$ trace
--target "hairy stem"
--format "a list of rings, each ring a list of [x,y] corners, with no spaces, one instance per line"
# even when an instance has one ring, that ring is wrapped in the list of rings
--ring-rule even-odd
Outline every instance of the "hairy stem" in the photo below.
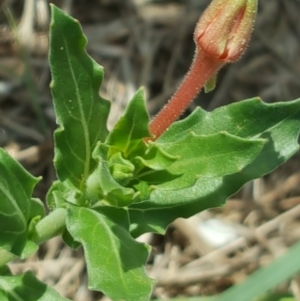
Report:
[[[157,139],[173,122],[177,120],[197,95],[205,84],[224,64],[221,60],[212,58],[208,56],[203,52],[196,52],[194,59],[189,71],[185,77],[182,83],[178,89],[165,106],[155,117],[150,124],[150,132],[154,138],[152,139]]]
[[[35,228],[35,232],[31,239],[35,242],[35,243],[40,244],[54,237],[59,235],[63,232],[65,228],[66,214],[66,209],[62,208],[58,208],[50,213],[49,215],[44,218],[38,223],[37,224]]]

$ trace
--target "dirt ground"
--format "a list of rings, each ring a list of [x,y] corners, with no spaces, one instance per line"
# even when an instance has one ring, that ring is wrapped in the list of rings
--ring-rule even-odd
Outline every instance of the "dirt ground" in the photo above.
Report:
[[[235,284],[243,281],[250,273],[267,264],[286,251],[288,247],[300,239],[300,155],[299,153],[271,174],[247,184],[239,193],[230,199],[225,207],[203,212],[187,220],[179,219],[170,226],[165,236],[146,234],[139,239],[149,243],[154,247],[147,266],[148,275],[158,280],[152,296],[165,300],[175,296],[196,296],[216,294]],[[57,0],[53,2],[80,21],[89,40],[88,53],[105,68],[105,79],[100,93],[107,99],[111,99],[113,108],[109,123],[110,129],[118,118],[133,94],[140,86],[144,86],[147,95],[149,112],[153,115],[161,108],[175,90],[190,65],[194,53],[193,29],[208,0],[148,0]],[[0,0],[0,114],[1,118],[0,145],[6,149],[34,175],[42,175],[43,179],[34,194],[44,200],[46,191],[56,177],[52,164],[53,156],[52,135],[56,125],[49,87],[50,77],[47,55],[48,42],[49,6],[45,0]],[[258,95],[268,103],[295,99],[300,96],[300,24],[299,20],[300,0],[278,0],[273,1],[260,1],[258,16],[252,40],[246,53],[240,61],[223,69],[219,74],[217,88],[214,92],[200,95],[191,106],[187,114],[197,106],[212,110],[220,106]],[[38,253],[32,256],[25,262],[16,262],[10,265],[15,274],[32,268],[40,279],[52,285],[64,296],[76,301],[101,301],[108,300],[99,293],[87,291],[87,275],[82,250],[76,252],[64,246],[60,238],[56,238],[43,245]],[[300,283],[295,280],[280,288],[299,294]]]

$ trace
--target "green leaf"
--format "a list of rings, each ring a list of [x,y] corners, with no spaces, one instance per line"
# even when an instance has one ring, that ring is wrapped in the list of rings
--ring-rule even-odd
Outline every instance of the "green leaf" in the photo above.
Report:
[[[55,110],[59,127],[55,132],[55,157],[54,161],[58,177],[61,182],[69,183],[83,191],[85,181],[91,171],[95,165],[91,157],[93,150],[98,140],[104,141],[108,133],[106,126],[110,106],[109,102],[103,99],[99,95],[99,90],[103,77],[103,68],[90,58],[86,52],[86,38],[83,34],[79,22],[64,13],[59,9],[51,4],[52,18],[50,30],[50,62],[52,78],[51,88],[54,102]]]
[[[295,143],[294,139],[295,133],[299,133],[300,99],[292,101],[273,103],[271,104],[265,103],[259,98],[252,98],[215,109],[212,113],[203,110],[199,107],[189,116],[185,119],[174,123],[158,140],[165,143],[175,141],[185,136],[188,132],[192,131],[199,135],[208,135],[224,131],[236,136],[243,138],[259,138],[266,132],[273,132],[279,130],[286,124],[293,130],[291,135],[293,144]]]
[[[249,140],[243,139],[224,133],[215,134],[208,136],[200,136],[190,133],[184,138],[174,143],[169,143],[165,145],[166,150],[173,155],[178,155],[182,156],[167,169],[171,173],[181,173],[182,176],[173,178],[168,181],[156,184],[149,201],[133,205],[128,208],[132,225],[133,236],[137,236],[146,232],[154,232],[163,233],[169,223],[179,217],[188,217],[202,210],[222,205],[226,198],[241,187],[241,183],[240,179],[247,180],[251,179],[248,174],[243,174],[243,170],[260,152],[265,140]]]
[[[118,183],[124,186],[133,178],[134,174],[135,166],[128,160],[124,159],[121,152],[116,152],[118,153],[113,154],[110,159],[108,163],[109,168],[112,176]]]
[[[169,299],[169,301],[214,301],[213,297],[207,296],[203,297],[181,297]],[[155,299],[152,301],[165,301],[162,299]],[[231,301],[235,301],[237,300],[233,300]]]
[[[95,203],[99,201],[102,201],[111,205],[119,207],[126,206],[133,201],[135,192],[132,188],[128,188],[120,185],[112,176],[108,166],[108,162],[104,159],[106,158],[103,148],[104,146],[99,142],[93,153],[93,157],[98,163],[97,167],[89,177],[86,184],[87,188],[88,198],[92,200],[92,203]]]
[[[137,191],[137,195],[138,199],[137,202],[140,201],[145,201],[149,199],[150,198],[150,194],[153,189],[152,187],[148,185],[149,184],[143,181],[139,181],[139,183],[135,185],[134,186],[134,187]]]
[[[67,228],[74,239],[83,244],[87,264],[89,279],[89,287],[93,290],[101,291],[115,301],[143,301],[148,300],[152,289],[153,281],[147,277],[144,268],[147,259],[149,254],[149,249],[146,245],[136,242],[130,235],[128,231],[129,225],[128,216],[125,210],[112,207],[98,207],[97,211],[86,208],[81,208],[72,206],[69,211],[67,222]]]
[[[81,245],[80,243],[75,240],[74,239],[71,235],[67,229],[66,228],[62,235],[62,238],[64,242],[65,243],[71,248],[77,250]]]
[[[28,241],[27,239],[26,244],[20,255],[22,259],[26,258],[37,251],[38,247],[38,243],[37,245],[36,242],[32,241],[32,235],[34,231],[36,225],[45,215],[45,208],[43,204],[39,199],[35,198],[31,198],[31,203],[29,216],[28,220],[27,233]]]
[[[18,256],[21,256],[27,242],[27,229],[29,220],[34,217],[34,215],[40,212],[40,206],[36,204],[36,201],[31,199],[32,192],[39,179],[32,176],[16,161],[7,154],[5,150],[0,149],[0,229],[0,249],[2,248]]]
[[[296,301],[296,299],[291,296],[293,295],[285,293],[266,293],[266,294],[258,298],[256,298],[252,301]]]
[[[214,90],[216,86],[216,80],[217,74],[214,75],[205,83],[204,90],[205,93],[208,93]]]
[[[60,296],[55,290],[43,283],[36,279],[32,272],[26,272],[25,274],[16,276],[0,276],[0,300],[3,301],[61,301],[65,301],[70,300]]]
[[[67,207],[69,203],[83,206],[87,206],[88,204],[88,200],[86,200],[84,195],[81,191],[71,184],[66,185],[66,183],[63,183],[59,181],[55,181],[50,188],[48,192],[46,197],[48,206],[52,211],[56,208],[65,208]]]
[[[40,217],[40,218],[44,217],[45,213],[45,208],[41,200],[37,198],[31,198],[31,203],[30,209],[29,218],[33,218]]]
[[[0,275],[3,276],[12,276],[12,274],[8,266],[6,265],[2,266],[0,266]]]
[[[69,188],[65,186],[62,182],[58,181],[54,181],[49,189],[46,196],[47,204],[50,209],[50,210],[54,210],[56,208],[64,207],[66,202],[66,196],[67,196],[69,192]]]
[[[244,282],[238,285],[232,287],[227,290],[219,296],[213,299],[213,301],[229,301],[233,300],[246,301],[252,301],[256,298],[290,278],[295,274],[300,271],[300,241],[294,245],[282,256],[276,259],[266,267],[261,268],[248,277]],[[264,299],[257,299],[260,300],[266,300]]]
[[[159,145],[151,141],[148,142],[149,145],[144,155],[142,156],[138,156],[133,159],[133,161],[138,168],[138,169],[142,169],[143,167],[147,167],[153,170],[163,170],[167,168],[175,162],[179,157],[180,156],[173,156],[168,153],[162,149]]]
[[[28,231],[29,237],[31,237],[32,231],[33,233],[36,225],[45,214],[45,209],[43,204],[40,200],[36,198],[32,198],[31,201],[30,215],[29,218],[30,218],[28,227]]]
[[[138,153],[142,150],[145,149],[145,145],[143,141],[143,138],[151,136],[148,128],[149,118],[144,98],[144,94],[143,89],[139,89],[127,107],[122,117],[118,121],[109,135],[105,143],[111,146],[108,155],[109,158],[113,153],[119,152],[123,152],[125,158],[131,157],[133,153]]]
[[[270,172],[289,158],[299,149],[298,140],[300,125],[300,100],[283,103],[271,104],[266,104],[257,99],[251,99],[224,107],[218,109],[211,113],[206,112],[200,109],[195,110],[189,117],[172,125],[168,131],[157,140],[158,145],[169,145],[175,149],[180,141],[184,141],[191,131],[200,136],[205,134],[212,135],[224,131],[245,139],[252,139],[263,138],[267,140],[259,155],[248,161],[248,165],[243,167],[237,173],[211,176],[203,175],[196,180],[193,186],[177,190],[178,186],[171,190],[171,185],[176,183],[180,185],[180,179],[176,178],[158,187],[152,192],[150,201],[133,205],[129,207],[132,235],[137,236],[145,232],[156,232],[163,233],[168,224],[180,216],[186,218],[205,209],[223,205],[226,199],[242,187],[247,182]],[[206,146],[202,143],[199,147],[199,155],[205,150]],[[203,161],[206,166],[210,167],[210,161]],[[183,187],[187,179],[182,176]],[[178,159],[173,165],[180,164]],[[218,169],[216,163],[214,167]],[[168,152],[169,147],[165,150]]]
[[[252,164],[248,166],[245,172],[251,173],[253,178],[257,178],[270,172],[288,159],[299,149],[298,138],[300,130],[300,99],[292,101],[270,104],[263,103],[259,98],[254,98],[219,108],[210,113],[198,108],[187,118],[174,124],[159,140],[159,142],[168,143],[174,142],[192,130],[198,135],[205,134],[209,135],[217,132],[224,131],[242,138],[250,139],[263,138],[268,140],[261,153]]]
[[[224,176],[239,172],[252,161],[253,161],[260,152],[263,146],[266,141],[260,139],[250,140],[242,139],[224,132],[222,132],[206,136],[200,136],[192,132],[190,132],[183,138],[173,143],[156,142],[167,153],[180,158],[167,169],[171,174],[181,174],[183,176],[172,181],[156,185],[158,189],[178,190],[182,188],[189,187],[195,183],[198,178],[211,178],[219,176]],[[176,201],[172,199],[172,203],[175,205]],[[180,198],[178,202],[183,202]]]

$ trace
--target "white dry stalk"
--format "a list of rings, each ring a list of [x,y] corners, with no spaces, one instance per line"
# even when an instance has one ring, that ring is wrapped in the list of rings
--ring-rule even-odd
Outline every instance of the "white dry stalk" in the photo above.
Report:
[[[36,35],[34,29],[34,25],[37,24],[41,28],[47,28],[50,19],[49,6],[46,0],[25,0],[24,3],[23,11],[21,19],[17,29],[17,36],[20,44],[27,49],[31,50],[35,48],[36,42]]]

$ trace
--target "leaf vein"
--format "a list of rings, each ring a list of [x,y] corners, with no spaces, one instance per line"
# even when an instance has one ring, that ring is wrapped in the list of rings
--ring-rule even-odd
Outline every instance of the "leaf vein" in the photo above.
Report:
[[[66,39],[64,37],[63,41],[64,40],[65,47],[67,54],[67,60],[70,70],[72,79],[74,83],[76,94],[76,98],[78,105],[81,121],[81,122],[83,129],[84,136],[85,150],[85,158],[84,162],[83,179],[85,179],[88,175],[90,163],[90,152],[91,154],[90,145],[90,140],[88,128],[85,118],[84,114],[84,110],[82,104],[82,100],[80,96],[80,93],[78,85],[72,65],[71,61],[70,60],[70,56],[68,47]]]

